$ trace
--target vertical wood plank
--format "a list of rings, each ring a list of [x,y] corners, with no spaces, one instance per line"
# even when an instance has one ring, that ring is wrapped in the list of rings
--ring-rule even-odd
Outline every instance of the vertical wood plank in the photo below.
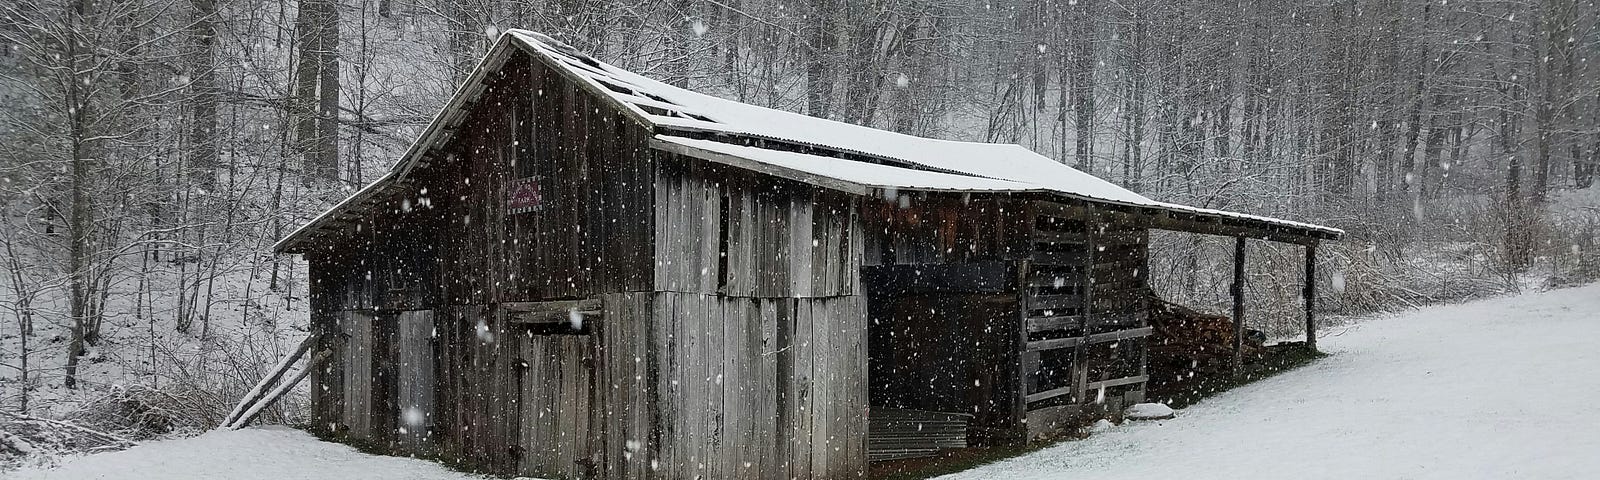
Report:
[[[813,478],[813,436],[816,413],[813,405],[815,365],[814,336],[813,332],[814,318],[810,305],[792,299],[784,304],[791,309],[791,321],[793,325],[791,332],[792,374],[788,388],[793,392],[793,402],[790,407],[795,410],[795,423],[792,439],[794,443],[791,472],[795,478]]]
[[[654,436],[657,440],[659,451],[657,456],[660,460],[655,467],[659,470],[661,476],[669,478],[677,477],[679,473],[679,447],[685,433],[681,427],[681,414],[680,363],[677,359],[677,327],[676,296],[664,293],[656,295],[655,324],[657,328],[654,334],[658,380],[656,403],[657,432]]]
[[[350,435],[355,438],[365,439],[371,437],[372,413],[372,315],[359,312],[349,312],[346,318],[345,332],[349,339],[346,361],[345,417],[350,429]]]
[[[671,211],[671,203],[667,198],[673,190],[668,183],[668,178],[664,164],[655,174],[652,180],[654,185],[652,202],[654,215],[653,243],[654,247],[654,291],[670,291],[671,273],[668,262],[672,261],[671,249],[673,245],[667,231],[670,227]],[[658,309],[656,318],[661,319]]]
[[[652,314],[653,293],[632,293],[625,295],[632,300],[627,302],[632,335],[629,341],[632,358],[623,361],[632,360],[633,381],[640,388],[632,403],[630,415],[630,430],[624,439],[625,445],[632,454],[626,456],[627,461],[625,474],[620,478],[641,479],[650,476],[659,439],[652,436],[652,432],[659,419],[654,417],[656,382],[655,359],[650,346],[652,342],[651,332],[655,321]]]
[[[836,379],[832,364],[838,355],[832,348],[833,333],[830,328],[832,321],[832,314],[829,299],[799,299],[800,308],[810,312],[810,336],[812,371],[810,394],[811,432],[810,441],[813,476],[830,479],[834,472],[829,460],[832,449],[831,428],[837,416],[835,409],[839,402],[833,396]]]
[[[435,413],[434,404],[434,365],[432,347],[433,311],[408,311],[400,314],[397,319],[398,369],[398,410],[401,445],[404,450],[419,453],[425,453],[431,439],[429,434]]]
[[[533,341],[529,336],[520,334],[509,340],[516,342],[519,360],[518,371],[519,407],[521,411],[519,426],[519,444],[522,448],[520,455],[518,472],[522,475],[539,475],[542,464],[538,451],[542,446],[538,437],[539,429],[540,412],[543,407],[539,399],[538,389],[543,388],[540,368],[541,362]]]
[[[780,365],[783,354],[779,333],[781,321],[778,314],[778,303],[785,300],[759,299],[752,305],[760,311],[754,313],[759,319],[759,359],[757,374],[760,380],[753,385],[761,392],[757,405],[756,418],[763,420],[758,423],[754,434],[760,443],[758,447],[760,472],[759,478],[780,478],[787,473],[787,465],[784,461],[786,422],[789,414],[780,407],[786,395],[781,385]]]
[[[811,195],[797,193],[788,196],[786,204],[788,208],[787,222],[788,230],[787,242],[789,254],[787,269],[790,282],[786,292],[787,296],[800,297],[814,296],[813,287],[813,261],[814,245]]]

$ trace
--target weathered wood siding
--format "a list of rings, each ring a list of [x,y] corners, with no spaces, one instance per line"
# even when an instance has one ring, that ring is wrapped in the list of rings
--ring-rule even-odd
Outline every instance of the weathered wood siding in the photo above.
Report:
[[[1089,335],[1112,335],[1116,332],[1136,331],[1149,326],[1148,263],[1149,228],[1139,225],[1131,225],[1116,217],[1096,211],[1095,223],[1102,226],[1095,239],[1096,251],[1093,267],[1093,320],[1088,326]],[[1088,392],[1109,412],[1120,412],[1126,405],[1143,402],[1147,375],[1147,349],[1149,336],[1141,335],[1088,344],[1084,354],[1087,386],[1108,385]]]
[[[649,338],[654,426],[648,455],[658,463],[661,478],[852,478],[865,472],[866,392],[866,311],[860,292],[861,224],[853,198],[845,194],[662,152],[657,163],[655,224],[656,288]]]
[[[865,270],[872,322],[872,399],[874,404],[929,410],[974,413],[971,441],[982,443],[1013,443],[1056,433],[1088,416],[1120,411],[1121,405],[1142,400],[1144,376],[1144,336],[1148,334],[1143,292],[1147,270],[1147,227],[1082,203],[1066,204],[1024,196],[975,196],[901,193],[865,209],[868,266]]]
[[[1088,204],[1066,204],[1041,199],[1029,206],[1033,216],[1032,253],[1022,269],[1026,348],[1022,353],[1022,370],[1026,387],[1023,401],[1030,438],[1058,433],[1085,418],[1119,413],[1125,405],[1143,400],[1145,378],[1145,338],[1149,334],[1145,290],[1148,259],[1148,226],[1126,222],[1126,217]]]
[[[532,334],[513,332],[506,341],[516,343],[517,357],[512,366],[516,373],[516,385],[520,400],[520,422],[512,444],[520,448],[517,473],[546,478],[589,478],[594,476],[593,467],[600,459],[601,418],[596,386],[599,344],[595,336],[584,334]]]
[[[866,383],[865,305],[860,296],[812,298],[748,298],[666,291],[655,296],[649,346],[654,360],[653,416],[659,420],[650,437],[650,455],[659,461],[659,478],[855,478],[865,473]]]
[[[632,422],[613,431],[641,439],[646,408],[595,396],[604,390],[630,400],[639,397],[620,376],[594,366],[642,370],[643,341],[622,335],[634,328],[639,339],[649,326],[648,307],[616,312],[618,316],[642,311],[637,327],[624,317],[616,327],[586,335],[533,335],[506,322],[497,305],[504,302],[575,298],[649,291],[653,288],[654,160],[646,147],[649,132],[550,68],[519,55],[494,75],[447,147],[431,153],[400,191],[371,208],[369,218],[355,219],[337,242],[311,253],[313,328],[328,333],[319,347],[337,353],[314,377],[313,410],[318,427],[400,452],[435,454],[487,472],[578,476],[573,468],[615,470],[619,478],[638,477],[643,459],[606,465],[593,456],[605,449],[576,441],[582,438],[624,444],[591,422],[612,420],[588,413],[617,408]],[[530,208],[510,210],[508,189],[527,182],[538,186],[539,200]],[[642,346],[624,359],[605,357],[604,343]],[[408,408],[425,419],[420,430],[405,423]],[[575,442],[542,441],[537,447],[525,444],[527,437]]]
[[[606,293],[650,290],[653,285],[653,210],[654,160],[647,147],[648,131],[543,64],[518,56],[497,73],[466,120],[452,147],[424,173],[432,208],[444,210],[439,239],[444,303],[456,305],[486,305],[502,302],[585,297]],[[539,201],[515,213],[507,200],[520,184],[536,185]]]
[[[709,163],[661,151],[656,180],[655,241],[655,288],[659,291],[714,294],[744,297],[826,297],[858,294],[862,228],[853,198],[842,193]]]

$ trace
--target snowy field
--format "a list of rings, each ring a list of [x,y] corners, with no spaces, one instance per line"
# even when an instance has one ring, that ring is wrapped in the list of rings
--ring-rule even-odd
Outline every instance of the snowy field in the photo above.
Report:
[[[1267,478],[1325,479],[1589,479],[1600,478],[1600,412],[1593,403],[1600,399],[1600,284],[1590,286],[1431,308],[1332,330],[1319,345],[1333,356],[1306,367],[1216,396],[1180,412],[1175,420],[1125,425],[1013,459],[942,478],[949,479],[1244,479]]]
[[[1181,412],[1173,420],[1131,423],[1098,432],[1086,440],[1070,442],[944,478],[949,479],[1110,479],[1397,478],[1420,479],[1508,478],[1600,478],[1600,414],[1590,403],[1600,398],[1600,284],[1441,307],[1372,320],[1328,332],[1321,345],[1335,355],[1301,369],[1214,397]],[[126,451],[82,457],[54,471],[26,471],[6,478],[29,479],[453,479],[474,478],[419,460],[364,455],[346,446],[322,442],[295,430],[269,428],[211,433],[194,438],[145,444]]]
[[[148,443],[123,451],[86,456],[49,471],[21,471],[16,477],[0,475],[9,480],[80,480],[103,479],[130,480],[230,479],[241,480],[351,480],[364,479],[405,480],[457,480],[486,478],[451,471],[436,463],[408,458],[368,455],[345,445],[321,441],[301,431],[282,427],[264,427],[233,431],[215,431],[191,438]]]

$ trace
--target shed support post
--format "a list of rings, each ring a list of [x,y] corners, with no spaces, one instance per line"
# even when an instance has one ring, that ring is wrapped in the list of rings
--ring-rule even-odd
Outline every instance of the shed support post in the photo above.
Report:
[[[1083,266],[1081,286],[1081,300],[1079,313],[1082,320],[1081,334],[1086,337],[1095,332],[1094,301],[1096,251],[1100,242],[1099,231],[1095,226],[1100,224],[1098,210],[1091,205],[1085,211],[1086,226],[1084,235],[1086,256]],[[1089,395],[1088,384],[1087,347],[1086,343],[1081,342],[1074,347],[1071,363],[1073,372],[1073,401],[1080,404],[1086,403]]]
[[[1316,260],[1316,242],[1306,244],[1305,251],[1305,287],[1303,293],[1305,308],[1305,315],[1306,345],[1312,352],[1317,351],[1315,314],[1316,282],[1315,266]]]
[[[1243,363],[1243,340],[1245,329],[1244,280],[1245,272],[1246,239],[1242,237],[1236,237],[1234,256],[1233,283],[1230,289],[1233,303],[1233,359],[1232,366],[1236,373]]]
[[[1027,398],[1036,382],[1039,371],[1039,352],[1028,350],[1028,318],[1030,310],[1027,282],[1030,271],[1030,262],[1025,259],[1017,262],[1016,276],[1018,311],[1018,319],[1016,337],[1017,368],[1015,382],[1015,396],[1011,410],[1011,419],[1010,424],[1014,432],[1013,436],[1004,440],[1019,445],[1026,445],[1031,438],[1031,432],[1036,426],[1028,425],[1027,420],[1028,405]],[[1047,424],[1036,428],[1049,428]]]

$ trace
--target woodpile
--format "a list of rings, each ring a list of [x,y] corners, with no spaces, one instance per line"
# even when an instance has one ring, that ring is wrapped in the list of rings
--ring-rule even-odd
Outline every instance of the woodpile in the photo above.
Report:
[[[967,431],[972,415],[956,413],[934,412],[873,406],[869,415],[868,460],[872,462],[934,456],[940,449],[963,448],[967,447]]]
[[[1160,377],[1177,375],[1184,376],[1194,375],[1205,376],[1230,373],[1233,359],[1234,325],[1232,319],[1226,316],[1201,313],[1184,306],[1164,301],[1152,295],[1150,324],[1154,328],[1149,353],[1149,368],[1156,380],[1167,381],[1172,379]],[[1247,331],[1243,347],[1243,356],[1246,364],[1258,358],[1265,352],[1262,335]]]

